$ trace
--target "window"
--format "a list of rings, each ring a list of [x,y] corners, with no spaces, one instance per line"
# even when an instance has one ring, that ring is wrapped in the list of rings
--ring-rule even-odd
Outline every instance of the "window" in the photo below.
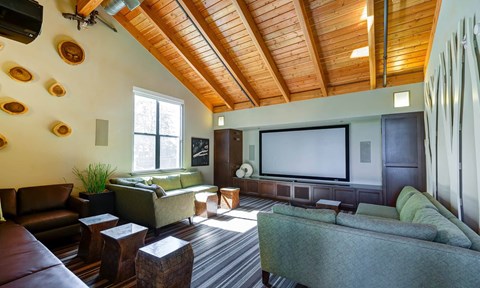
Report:
[[[144,171],[160,169],[174,169],[181,168],[182,163],[183,125],[183,101],[175,98],[162,95],[152,92],[137,88],[134,88],[134,95],[135,99],[134,108],[134,138],[133,171]]]

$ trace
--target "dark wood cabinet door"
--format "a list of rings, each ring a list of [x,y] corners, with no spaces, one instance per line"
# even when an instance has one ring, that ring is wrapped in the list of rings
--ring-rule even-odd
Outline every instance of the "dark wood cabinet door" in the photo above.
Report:
[[[310,187],[311,186],[307,185],[294,184],[293,187],[293,200],[300,202],[310,203],[311,202]]]
[[[239,168],[242,163],[243,153],[243,142],[242,131],[230,129],[214,130],[214,184],[220,188],[233,186],[233,178],[237,169]]]
[[[246,187],[247,193],[255,195],[258,195],[259,191],[258,182],[260,181],[256,180],[250,179],[245,179],[246,183]]]
[[[312,203],[316,203],[318,200],[322,199],[329,200],[333,200],[333,191],[331,187],[321,186],[313,186],[312,189]]]
[[[341,208],[354,209],[356,208],[357,201],[356,200],[356,192],[354,188],[335,188],[333,189],[334,195],[334,200],[339,201],[341,201]]]
[[[273,181],[265,181],[261,180],[260,182],[259,180],[259,194],[262,196],[271,198],[275,198],[276,196],[276,183]]]
[[[367,203],[372,204],[383,205],[383,191],[381,190],[360,189],[359,189],[356,189],[357,193],[356,195],[358,204],[359,203]]]
[[[277,182],[276,185],[276,198],[286,200],[290,200],[292,197],[292,185],[287,183]]]
[[[385,190],[385,197],[384,204],[391,206],[395,206],[396,200],[402,188],[407,185],[413,186],[420,191],[425,191],[426,187],[425,170],[425,163],[424,140],[425,136],[424,129],[424,121],[423,112],[415,112],[413,113],[407,113],[387,115],[382,115],[382,135],[383,187]]]

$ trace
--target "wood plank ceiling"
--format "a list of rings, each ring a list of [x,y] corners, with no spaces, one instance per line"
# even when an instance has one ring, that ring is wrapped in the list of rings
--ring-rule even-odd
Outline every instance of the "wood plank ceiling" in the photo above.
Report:
[[[125,8],[114,17],[122,25],[180,81],[214,113],[342,94],[378,88],[383,86],[383,65],[384,1],[377,0],[172,0],[144,0],[141,6],[131,11]],[[425,61],[431,34],[434,29],[435,11],[438,0],[388,0],[387,86],[394,86],[423,81]]]

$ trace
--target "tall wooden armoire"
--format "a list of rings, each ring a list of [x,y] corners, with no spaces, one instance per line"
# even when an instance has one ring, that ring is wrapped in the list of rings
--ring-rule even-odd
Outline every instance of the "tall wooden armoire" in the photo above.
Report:
[[[243,135],[242,131],[232,129],[214,130],[214,183],[220,188],[233,186],[232,181],[236,171],[241,166],[243,159]]]
[[[412,113],[406,113],[386,115],[382,115],[382,157],[383,165],[382,169],[383,187],[385,194],[386,205],[395,206],[398,195],[404,186],[408,185],[414,187],[420,191],[425,191],[426,187],[426,174],[425,155],[424,140],[425,136],[423,112],[414,112]]]

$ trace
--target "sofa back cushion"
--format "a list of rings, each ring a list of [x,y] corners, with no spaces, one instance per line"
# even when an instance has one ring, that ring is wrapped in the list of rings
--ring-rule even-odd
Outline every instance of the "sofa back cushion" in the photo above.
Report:
[[[471,248],[472,242],[468,238],[459,228],[446,218],[440,214],[437,210],[426,208],[422,208],[417,211],[412,222],[416,223],[429,224],[436,226],[437,230],[437,235],[433,241],[441,243],[464,248]]]
[[[69,183],[65,184],[61,184],[30,187],[26,187],[18,189],[17,194],[17,212],[19,216],[25,214],[49,210],[66,208],[67,201],[73,188],[73,184]]]
[[[187,188],[188,187],[202,185],[203,183],[203,179],[202,174],[198,171],[194,171],[196,172],[192,172],[182,173],[180,174],[181,184],[183,188]]]
[[[427,192],[423,192],[422,194],[436,207],[439,213],[448,219],[455,218],[457,217],[453,214],[444,206]]]
[[[297,217],[306,219],[319,221],[328,223],[335,224],[336,212],[330,209],[308,209],[281,204],[277,204],[272,207],[272,211],[275,213],[284,215]]]
[[[471,242],[472,244],[470,248],[471,249],[480,252],[480,236],[464,223],[457,218],[455,216],[454,218],[450,218],[449,220],[460,229]]]
[[[6,189],[0,189],[0,196],[3,215],[5,217],[12,217],[16,216],[17,212],[16,203],[16,192],[14,188],[8,188]]]
[[[344,213],[339,213],[336,220],[338,225],[365,230],[400,236],[408,237],[423,240],[432,241],[436,238],[437,230],[435,226],[427,224],[422,224],[403,222],[398,220],[381,218],[362,215],[355,215]]]
[[[396,209],[399,214],[400,212],[409,198],[415,194],[415,192],[419,192],[413,187],[409,186],[405,186],[400,193],[397,198],[396,203]]]
[[[423,195],[419,192],[415,192],[406,202],[399,214],[400,218],[401,221],[412,222],[415,216],[415,214],[419,209],[426,208],[430,208],[436,211],[438,211],[437,210],[433,204]]]
[[[180,177],[180,175],[176,175],[160,176],[156,176],[152,177],[152,184],[155,184],[160,186],[166,191],[174,190],[183,188],[182,187]]]

